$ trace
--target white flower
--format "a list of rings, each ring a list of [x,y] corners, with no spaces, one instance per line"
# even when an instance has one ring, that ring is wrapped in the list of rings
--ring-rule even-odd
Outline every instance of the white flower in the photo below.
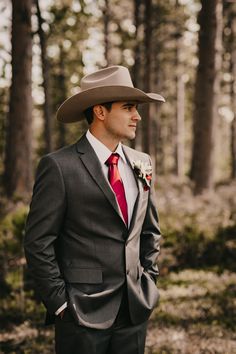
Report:
[[[152,171],[152,167],[151,165],[140,160],[136,160],[138,161],[132,161],[132,166],[137,176],[137,177],[141,179],[144,185],[144,189],[148,189],[150,188],[150,184]]]

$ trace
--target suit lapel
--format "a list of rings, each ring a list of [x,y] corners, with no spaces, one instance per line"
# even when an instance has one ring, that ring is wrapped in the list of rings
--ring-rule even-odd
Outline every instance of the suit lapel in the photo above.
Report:
[[[113,193],[109,184],[103,173],[100,162],[96,154],[91,146],[88,141],[85,135],[83,135],[76,145],[79,156],[82,162],[87,170],[90,174],[94,181],[103,192],[106,197],[109,201],[114,209],[118,214],[125,225],[123,218],[120,213],[119,209],[114,193]]]
[[[132,233],[133,228],[134,228],[136,217],[138,214],[139,209],[141,205],[143,191],[143,187],[142,183],[135,173],[133,172],[136,182],[138,189],[138,194],[135,203],[131,219],[129,230],[129,238]],[[122,147],[128,163],[133,171],[133,169],[132,162],[136,160],[137,158],[136,156],[132,154],[132,150],[128,149],[127,148],[124,144]]]

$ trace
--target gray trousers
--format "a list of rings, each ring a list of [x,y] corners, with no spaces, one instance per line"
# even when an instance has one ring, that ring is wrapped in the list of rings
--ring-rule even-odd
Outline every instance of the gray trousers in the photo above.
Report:
[[[116,319],[114,323],[110,328],[101,330],[78,326],[74,320],[68,309],[66,309],[62,319],[58,315],[55,324],[55,344],[56,354],[144,354],[145,342],[146,336],[147,322],[137,325],[132,325],[130,320],[126,297],[124,296]]]

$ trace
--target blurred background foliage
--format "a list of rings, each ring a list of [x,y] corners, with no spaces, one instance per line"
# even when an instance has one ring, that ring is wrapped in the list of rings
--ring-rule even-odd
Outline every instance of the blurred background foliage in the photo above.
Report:
[[[151,154],[156,178],[157,201],[163,235],[162,250],[159,262],[161,275],[158,285],[161,292],[161,301],[152,316],[149,326],[146,349],[146,354],[169,353],[236,353],[236,275],[236,180],[236,0],[83,0],[0,0],[0,215],[0,353],[53,353],[53,329],[44,327],[44,308],[34,291],[34,285],[27,272],[22,245],[25,220],[28,210],[36,165],[42,155],[77,140],[88,127],[85,122],[65,126],[55,121],[55,113],[62,101],[79,90],[80,80],[86,74],[108,65],[125,65],[130,69],[134,85],[148,92],[160,92],[166,99],[166,104],[139,107],[142,119],[135,141],[128,143],[133,147]]]

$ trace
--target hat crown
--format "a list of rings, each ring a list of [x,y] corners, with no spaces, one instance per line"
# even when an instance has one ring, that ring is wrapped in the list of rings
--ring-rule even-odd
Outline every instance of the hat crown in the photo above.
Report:
[[[129,71],[126,67],[120,66],[110,66],[110,67],[99,70],[97,72],[90,74],[86,75],[81,81],[81,89],[82,91],[99,87],[110,86],[119,86],[134,87],[131,79]]]

